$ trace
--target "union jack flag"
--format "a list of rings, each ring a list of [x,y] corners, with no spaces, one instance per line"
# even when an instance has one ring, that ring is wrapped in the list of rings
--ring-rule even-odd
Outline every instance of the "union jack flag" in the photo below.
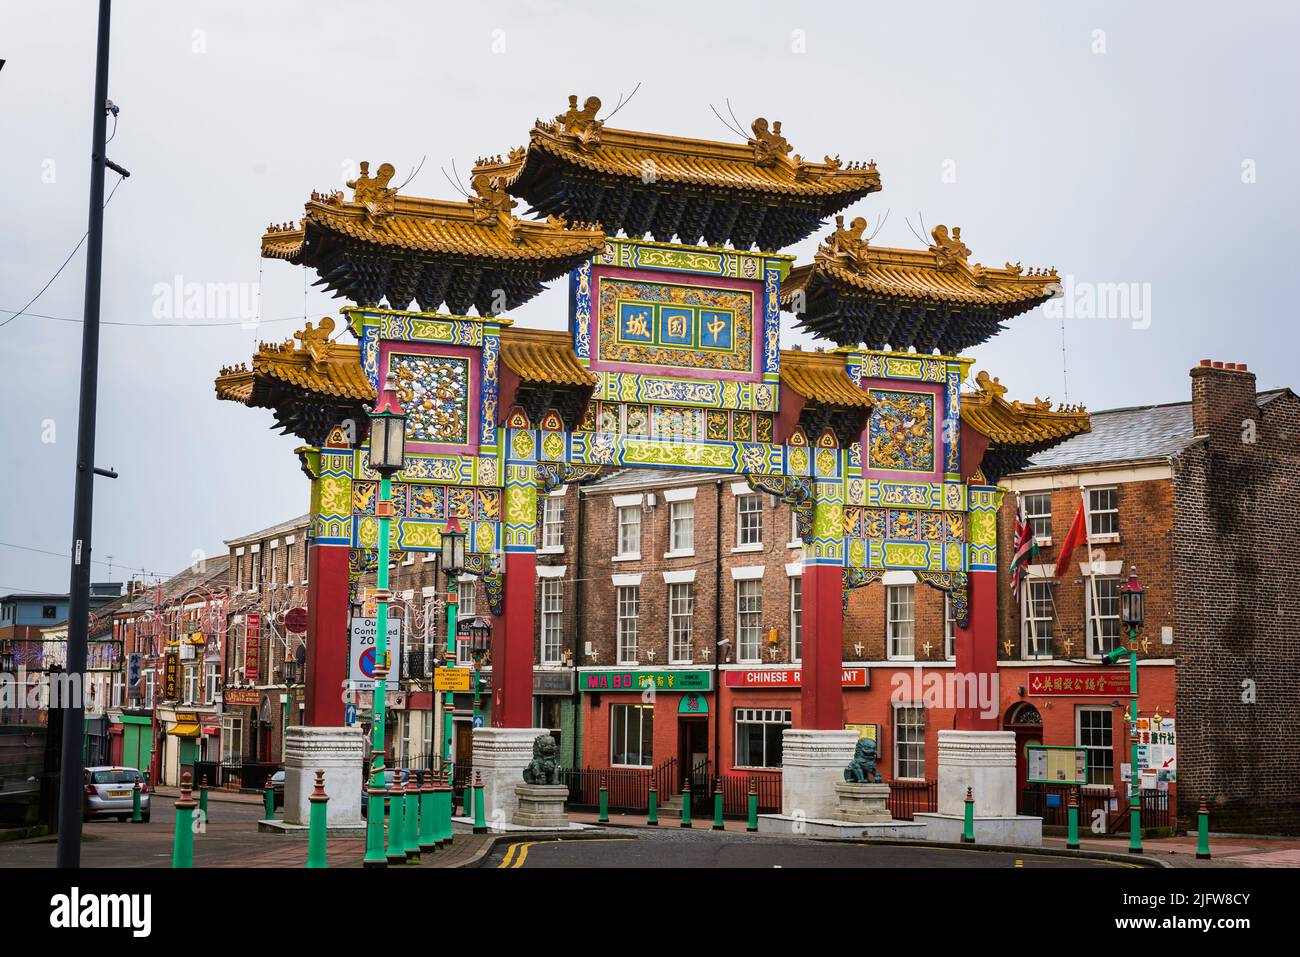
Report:
[[[1010,589],[1013,596],[1018,598],[1021,584],[1028,574],[1028,567],[1038,550],[1032,526],[1026,517],[1021,500],[1017,497],[1016,526],[1013,547],[1013,553],[1010,565]]]

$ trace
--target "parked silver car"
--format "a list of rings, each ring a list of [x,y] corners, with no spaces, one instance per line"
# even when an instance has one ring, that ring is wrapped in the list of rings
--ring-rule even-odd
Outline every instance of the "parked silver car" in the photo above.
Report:
[[[133,812],[133,790],[137,781],[141,784],[141,812],[143,820],[147,822],[150,818],[150,796],[147,779],[138,769],[121,766],[98,766],[85,769],[83,808],[83,819],[88,820],[95,818],[116,816],[121,822],[129,820]]]

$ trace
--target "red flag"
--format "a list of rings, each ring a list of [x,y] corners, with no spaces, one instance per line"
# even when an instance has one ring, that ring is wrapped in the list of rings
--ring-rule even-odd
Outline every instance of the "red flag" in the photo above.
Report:
[[[1081,501],[1065,538],[1061,543],[1060,552],[1054,572],[1054,577],[1061,578],[1068,567],[1074,550],[1085,537],[1086,529],[1085,525],[1086,519],[1084,506]]]

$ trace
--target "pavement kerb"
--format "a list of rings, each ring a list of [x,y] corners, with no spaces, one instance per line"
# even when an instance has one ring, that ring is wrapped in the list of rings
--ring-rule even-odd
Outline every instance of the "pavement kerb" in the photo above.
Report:
[[[1044,845],[1035,846],[977,843],[973,844],[922,840],[907,840],[883,838],[840,838],[815,836],[807,839],[825,843],[843,843],[890,846],[967,850],[1107,861],[1141,867],[1160,868],[1175,868],[1174,864],[1159,857],[1124,853],[1081,849],[1075,850]]]

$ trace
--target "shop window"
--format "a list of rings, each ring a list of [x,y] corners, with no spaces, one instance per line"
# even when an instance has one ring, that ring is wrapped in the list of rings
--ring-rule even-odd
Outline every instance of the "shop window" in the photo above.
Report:
[[[653,705],[612,705],[610,709],[611,733],[611,764],[618,766],[632,766],[649,767],[653,765]]]
[[[792,726],[792,711],[787,709],[737,708],[735,714],[736,767],[780,768],[782,764],[782,732]]]
[[[894,776],[898,779],[910,779],[923,780],[925,776],[925,716],[924,707],[917,705],[899,705],[894,708]]]
[[[1076,745],[1087,749],[1088,785],[1114,786],[1113,713],[1109,707],[1077,707],[1076,712]]]

